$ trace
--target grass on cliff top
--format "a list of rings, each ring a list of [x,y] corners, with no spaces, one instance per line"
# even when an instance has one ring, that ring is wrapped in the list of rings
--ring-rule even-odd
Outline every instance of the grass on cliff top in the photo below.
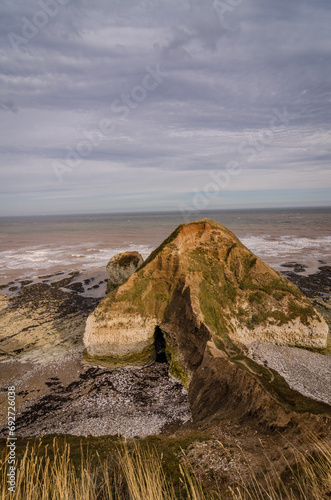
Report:
[[[241,454],[249,474],[241,474],[240,466],[236,466],[239,479],[235,482],[225,478],[220,485],[216,480],[212,485],[205,485],[194,472],[194,467],[187,458],[186,451],[190,443],[197,440],[205,441],[205,436],[196,433],[185,439],[174,439],[158,436],[141,440],[133,440],[125,441],[110,437],[92,438],[75,438],[71,436],[45,436],[41,439],[26,438],[18,442],[15,477],[15,492],[9,494],[7,481],[8,467],[8,457],[4,441],[3,451],[0,457],[0,499],[25,500],[172,500],[180,499],[197,500],[227,499],[238,500],[261,500],[267,498],[273,500],[320,500],[327,499],[331,490],[331,449],[326,445],[316,440],[313,453],[303,453],[292,447],[291,453],[295,459],[293,466],[283,454],[282,460],[287,469],[280,472],[275,468],[266,451],[261,446],[261,452],[265,457],[265,463],[270,465],[268,474],[251,466],[242,451]],[[218,443],[228,455],[228,463],[232,461],[232,455],[222,443]]]
[[[171,242],[175,240],[184,227],[191,226],[195,225],[199,223],[207,223],[213,228],[217,230],[221,230],[237,240],[241,245],[241,243],[236,237],[233,233],[224,226],[217,222],[210,219],[203,219],[179,225],[160,245],[156,248],[144,262],[139,269],[140,270],[142,269],[148,264],[162,251],[165,246],[170,244]]]

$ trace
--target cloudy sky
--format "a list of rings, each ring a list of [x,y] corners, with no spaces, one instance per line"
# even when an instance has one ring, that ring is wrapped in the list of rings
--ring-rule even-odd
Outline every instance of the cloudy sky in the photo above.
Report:
[[[0,50],[0,134],[1,162],[0,167],[1,215],[104,212],[225,208],[329,205],[331,190],[330,160],[331,62],[331,12],[329,0],[94,0],[2,0],[0,6],[1,45]]]

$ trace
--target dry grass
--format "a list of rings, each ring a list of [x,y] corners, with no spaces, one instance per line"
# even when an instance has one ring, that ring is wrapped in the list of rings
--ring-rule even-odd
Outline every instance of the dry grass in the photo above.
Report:
[[[42,440],[38,446],[31,448],[27,446],[24,454],[18,465],[16,472],[16,484],[15,493],[9,494],[6,482],[7,468],[7,457],[2,457],[0,464],[1,476],[1,482],[0,499],[10,498],[14,500],[51,500],[49,499],[74,500],[78,499],[87,500],[98,497],[94,494],[97,490],[97,471],[92,469],[91,461],[89,456],[85,457],[82,451],[80,471],[76,470],[71,461],[69,445],[65,445],[64,449],[60,451],[56,441],[54,439],[52,453],[50,454],[46,446],[44,456],[40,456],[39,450]]]
[[[331,498],[331,448],[312,436],[314,452],[306,453],[300,451],[291,445],[292,453],[294,459],[294,466],[283,454],[283,460],[286,465],[285,470],[281,475],[277,470],[265,451],[264,450],[265,463],[269,465],[269,472],[262,478],[258,475],[250,467],[250,475],[249,480],[242,478],[240,485],[234,488],[229,487],[233,500],[262,500],[266,499],[271,500],[325,500]]]
[[[106,460],[101,460],[97,454],[93,456],[81,448],[80,463],[75,465],[71,457],[69,444],[60,449],[55,438],[52,447],[41,448],[41,440],[39,446],[27,447],[21,459],[17,462],[15,494],[7,491],[7,458],[3,453],[0,463],[1,478],[0,487],[0,500],[10,499],[16,500],[163,500],[187,499],[192,500],[203,500],[227,498],[238,500],[260,500],[264,499],[277,500],[319,500],[331,498],[331,450],[320,442],[315,441],[313,454],[305,454],[293,448],[296,460],[294,466],[287,461],[286,473],[280,475],[269,460],[269,473],[263,477],[256,474],[251,468],[249,477],[242,477],[240,484],[229,486],[226,492],[206,490],[196,477],[188,461],[184,458],[178,470],[182,491],[176,491],[171,477],[167,477],[162,464],[163,456],[158,454],[154,449],[140,447],[136,444],[129,446],[124,442],[118,446],[115,455]]]

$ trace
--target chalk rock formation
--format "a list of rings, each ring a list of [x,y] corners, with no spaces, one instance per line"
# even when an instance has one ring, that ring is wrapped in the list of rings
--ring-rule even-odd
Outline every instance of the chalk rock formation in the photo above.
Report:
[[[107,285],[107,291],[109,292],[115,289],[126,281],[141,265],[143,261],[141,254],[135,251],[129,251],[116,254],[111,258],[106,267],[107,271],[109,275],[109,279]]]
[[[195,369],[201,364],[208,342],[227,354],[235,353],[238,347],[256,340],[260,340],[281,345],[315,348],[325,348],[327,340],[328,328],[324,320],[298,288],[277,272],[264,263],[242,244],[236,236],[220,224],[208,219],[180,225],[149,257],[139,269],[126,282],[104,298],[87,320],[84,342],[89,356],[108,356],[114,363],[139,364],[155,358],[154,342],[156,329],[160,329],[164,336],[171,372],[187,385]]]

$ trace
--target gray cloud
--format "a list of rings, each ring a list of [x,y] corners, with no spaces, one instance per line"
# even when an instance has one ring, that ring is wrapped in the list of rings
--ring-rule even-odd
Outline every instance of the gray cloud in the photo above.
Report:
[[[8,99],[7,101],[0,101],[0,111],[9,111],[15,113],[19,112],[18,111],[18,109],[15,103],[12,99]]]
[[[314,189],[330,187],[327,174],[331,156],[330,147],[330,36],[331,15],[327,1],[271,1],[244,0],[224,14],[223,23],[210,0],[142,0],[108,1],[66,0],[14,1],[4,0],[0,6],[1,61],[0,84],[0,111],[4,111],[0,125],[0,144],[3,161],[0,170],[0,186],[10,206],[16,205],[17,196],[40,197],[40,211],[47,209],[47,193],[83,200],[91,188],[94,196],[105,195],[106,185],[110,194],[126,197],[136,188],[141,193],[161,192],[173,203],[201,188],[208,180],[208,171],[221,169],[230,161],[241,162],[244,173],[230,184],[229,189],[273,189],[276,175],[278,188],[301,186],[307,188],[311,185],[311,172],[314,171]],[[60,186],[52,168],[54,160],[65,164],[66,155],[105,119],[113,121],[113,128],[71,171],[67,171]],[[133,99],[146,74],[146,68],[158,66],[168,74],[156,88],[147,92],[141,102]],[[266,140],[275,109],[282,110],[287,108],[287,124],[277,122],[268,145]],[[114,101],[123,106],[128,95],[132,106],[126,114],[114,111]],[[85,202],[77,201],[78,212]],[[116,204],[106,208],[126,208]]]

